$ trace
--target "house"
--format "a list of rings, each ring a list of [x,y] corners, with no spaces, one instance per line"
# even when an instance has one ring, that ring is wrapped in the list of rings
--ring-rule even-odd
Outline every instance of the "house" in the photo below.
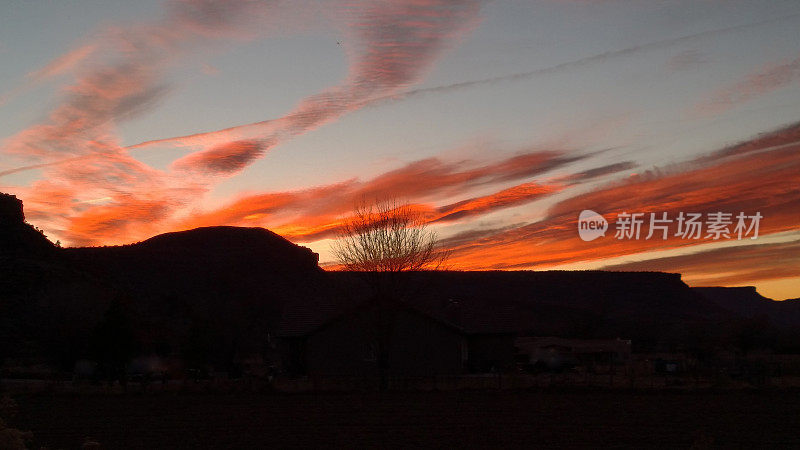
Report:
[[[375,302],[367,302],[305,330],[290,321],[285,321],[277,334],[284,342],[288,363],[283,365],[291,372],[322,377],[375,377],[379,375],[379,366],[381,333],[385,332],[387,375],[391,377],[413,377],[439,375],[457,375],[463,372],[468,356],[468,339],[464,332],[455,325],[430,316],[406,305],[396,303],[380,309]]]
[[[326,301],[298,304],[286,308],[276,336],[281,338],[283,356],[283,370],[289,374],[325,377],[379,377],[381,330],[385,331],[387,376],[392,377],[419,377],[439,375],[455,375],[506,370],[514,366],[514,333],[473,319],[479,311],[465,312],[445,302],[443,307],[424,308],[404,302],[394,302],[381,308],[372,300],[351,305],[332,299]]]

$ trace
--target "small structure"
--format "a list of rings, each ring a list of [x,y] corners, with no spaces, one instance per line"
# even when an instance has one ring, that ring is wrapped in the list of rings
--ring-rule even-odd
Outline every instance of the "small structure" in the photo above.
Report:
[[[616,364],[624,363],[630,360],[631,352],[631,341],[620,339],[570,339],[555,337],[521,337],[516,339],[515,344],[523,364],[542,369],[559,370],[577,366],[588,366]]]

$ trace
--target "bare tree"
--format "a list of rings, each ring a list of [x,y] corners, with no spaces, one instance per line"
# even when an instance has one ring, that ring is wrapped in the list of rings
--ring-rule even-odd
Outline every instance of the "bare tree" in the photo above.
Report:
[[[400,279],[399,272],[441,269],[449,254],[439,248],[435,232],[427,230],[425,218],[408,203],[400,204],[396,201],[384,201],[368,205],[364,203],[355,208],[352,218],[343,225],[339,238],[332,247],[333,254],[344,268],[362,274],[373,290],[375,307],[374,328],[370,331],[377,345],[377,356],[381,390],[388,389],[389,351],[392,332],[397,305],[396,301],[401,300],[409,286],[408,279]]]
[[[363,272],[395,272],[440,269],[449,255],[438,247],[436,233],[427,229],[424,217],[408,203],[400,204],[395,201],[384,201],[368,205],[363,203],[355,209],[353,217],[344,224],[338,240],[334,243],[332,251],[342,266],[348,270]]]

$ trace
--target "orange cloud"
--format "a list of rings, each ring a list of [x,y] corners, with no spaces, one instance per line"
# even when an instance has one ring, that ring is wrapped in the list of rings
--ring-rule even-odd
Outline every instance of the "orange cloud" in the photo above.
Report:
[[[159,198],[155,199],[137,198],[130,196],[122,196],[115,199],[113,204],[105,206],[98,206],[87,209],[83,214],[71,217],[69,221],[68,234],[70,241],[74,245],[91,245],[97,243],[99,237],[113,240],[115,236],[137,234],[152,235],[158,228],[157,223],[168,217],[171,208],[170,201]]]
[[[558,192],[561,188],[557,186],[546,186],[533,182],[522,184],[485,196],[470,199],[436,209],[439,216],[430,221],[435,222],[452,221],[475,215],[483,214],[488,212],[521,204]]]
[[[414,202],[428,221],[451,221],[517,205],[549,195],[561,189],[560,185],[544,185],[528,182],[490,194],[439,207],[423,202],[427,199],[462,194],[472,188],[531,178],[581,159],[587,156],[571,156],[555,151],[530,151],[480,166],[471,161],[447,162],[434,158],[415,161],[366,181],[350,180],[335,184],[297,191],[253,194],[241,197],[230,204],[213,211],[193,214],[181,222],[180,228],[213,225],[264,225],[292,240],[308,242],[335,235],[341,223],[359,201],[386,198],[397,198]]]
[[[274,22],[273,16],[283,5],[242,0],[221,3],[202,0],[187,0],[170,2],[167,14],[159,21],[106,30],[85,48],[78,48],[53,63],[42,74],[56,73],[81,60],[83,69],[74,84],[65,89],[65,97],[44,122],[20,132],[3,143],[3,152],[30,162],[25,168],[6,170],[6,174],[29,168],[44,168],[46,179],[34,183],[29,189],[15,189],[27,203],[44,205],[49,202],[38,193],[49,192],[52,198],[69,199],[49,206],[49,216],[42,225],[73,242],[89,243],[88,230],[99,230],[91,242],[114,243],[141,237],[134,224],[139,217],[144,231],[156,221],[166,228],[175,215],[186,210],[223,177],[236,174],[283,140],[303,133],[358,108],[373,97],[384,95],[419,81],[441,53],[477,21],[480,1],[420,0],[357,1],[348,5],[341,19],[350,38],[346,39],[352,62],[346,79],[340,84],[306,98],[284,117],[249,128],[247,137],[235,130],[201,134],[185,142],[201,149],[175,162],[169,171],[159,171],[138,163],[118,142],[116,124],[148,109],[166,94],[165,71],[179,57],[217,38],[240,38],[257,29],[246,24]],[[127,215],[126,200],[142,206],[152,197],[170,198],[156,214],[131,214],[115,222],[110,216],[114,210]],[[92,203],[97,198],[112,198],[115,207]],[[295,6],[304,16],[313,15],[318,9]]]
[[[463,269],[503,269],[550,266],[559,264],[598,260],[650,251],[692,246],[710,241],[685,239],[671,235],[677,230],[674,223],[669,238],[663,241],[658,234],[655,239],[646,240],[647,223],[639,240],[615,240],[613,224],[605,237],[589,242],[580,241],[577,232],[577,217],[581,210],[591,209],[603,214],[612,224],[620,212],[642,212],[649,221],[649,213],[667,212],[669,217],[675,219],[679,212],[706,214],[716,212],[761,214],[760,235],[799,229],[798,214],[800,206],[800,164],[797,155],[800,150],[799,124],[776,132],[696,160],[679,168],[661,172],[650,172],[559,202],[548,211],[547,218],[539,222],[502,230],[471,231],[452,237],[444,242],[453,252],[453,265]]]
[[[39,77],[57,74],[81,61],[81,68],[74,82],[62,90],[63,97],[44,121],[20,132],[3,142],[2,153],[33,163],[27,167],[44,168],[44,177],[27,188],[15,189],[44,227],[72,244],[123,242],[153,230],[152,221],[169,217],[167,211],[159,210],[159,214],[135,214],[141,210],[155,210],[142,205],[161,203],[177,209],[205,191],[193,176],[182,179],[140,163],[119,145],[116,129],[119,123],[148,109],[167,92],[164,76],[165,69],[187,51],[207,42],[214,28],[222,35],[234,33],[253,7],[251,2],[228,2],[223,6],[194,0],[174,3],[170,12],[162,20],[120,28],[110,28],[95,34],[92,41],[66,54],[32,76]],[[96,199],[111,199],[101,203]],[[157,201],[151,198],[171,199]]]
[[[411,203],[407,206],[417,212],[424,221],[429,223],[446,222],[453,222],[466,218],[489,213],[501,209],[519,205],[533,201],[559,191],[562,187],[541,185],[536,183],[524,183],[489,195],[478,197],[439,207],[424,203]],[[297,217],[287,223],[268,227],[273,231],[290,240],[298,242],[311,242],[322,239],[336,237],[344,224],[351,220],[350,215],[354,202],[345,208],[346,203],[340,201],[341,208],[334,212],[328,212],[317,215],[307,214]],[[244,210],[239,210],[239,216],[246,211],[254,211],[254,203],[263,202],[263,197],[244,199],[232,208],[224,208],[212,214],[214,218],[230,214],[235,208],[245,206]],[[276,217],[265,212],[251,214],[243,217],[241,223],[251,220],[259,221]],[[282,203],[281,208],[297,209],[301,205]],[[267,208],[261,203],[261,211],[272,208],[275,204],[269,204]],[[334,189],[326,189],[317,193],[327,192],[333,196]],[[194,227],[196,222],[191,222]]]
[[[774,279],[800,277],[800,240],[791,242],[727,247],[684,255],[652,259],[643,261],[608,266],[604,267],[611,270],[664,271],[684,273],[683,280],[694,286],[706,286],[733,285]]]

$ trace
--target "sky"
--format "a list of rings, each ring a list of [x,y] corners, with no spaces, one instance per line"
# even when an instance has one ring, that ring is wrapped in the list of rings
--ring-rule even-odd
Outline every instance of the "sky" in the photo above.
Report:
[[[6,2],[0,8],[0,187],[24,200],[26,220],[66,247],[135,243],[159,233],[220,225],[266,227],[319,253],[322,264],[334,263],[329,247],[358,203],[391,198],[411,204],[450,252],[449,267],[462,270],[578,269],[679,271],[690,286],[756,286],[761,294],[778,300],[800,297],[800,5],[797,1],[503,0],[419,0],[44,1]],[[604,235],[585,241],[579,234],[579,214],[586,209],[602,215],[609,225]],[[700,234],[681,234],[679,218],[697,214]],[[642,220],[639,239],[628,227]]]

